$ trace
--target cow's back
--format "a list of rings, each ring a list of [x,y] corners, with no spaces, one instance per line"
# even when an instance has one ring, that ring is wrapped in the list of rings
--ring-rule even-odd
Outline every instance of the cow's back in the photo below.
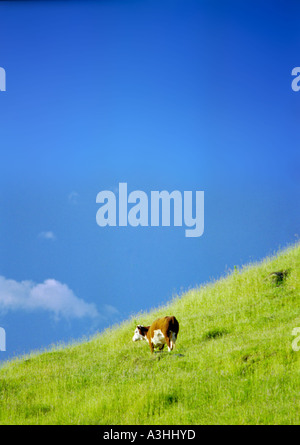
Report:
[[[154,331],[158,330],[162,331],[164,335],[169,335],[170,332],[174,332],[177,335],[179,331],[179,324],[175,316],[165,316],[154,321],[150,327],[150,333],[151,337],[153,337]]]

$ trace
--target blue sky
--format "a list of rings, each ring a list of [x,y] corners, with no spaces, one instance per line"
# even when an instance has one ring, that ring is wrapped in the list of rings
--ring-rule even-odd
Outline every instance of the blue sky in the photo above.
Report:
[[[0,66],[6,68],[7,92],[0,92],[0,325],[7,333],[7,352],[0,352],[0,360],[54,343],[88,336],[136,313],[169,301],[173,295],[220,276],[235,265],[259,259],[296,240],[299,233],[299,148],[300,94],[291,89],[291,69],[300,65],[299,4],[295,1],[190,1],[111,1],[44,2],[0,2]],[[205,190],[205,232],[200,238],[186,238],[182,227],[99,227],[96,223],[96,196],[102,190],[117,190],[119,182],[128,182],[128,191],[142,190],[149,194],[151,190]]]

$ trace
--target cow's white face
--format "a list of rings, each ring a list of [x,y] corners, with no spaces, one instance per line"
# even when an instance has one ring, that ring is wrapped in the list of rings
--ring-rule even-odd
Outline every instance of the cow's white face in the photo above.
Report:
[[[135,343],[135,341],[143,340],[146,338],[142,335],[141,335],[140,331],[139,326],[137,326],[134,332],[134,335],[132,339]]]

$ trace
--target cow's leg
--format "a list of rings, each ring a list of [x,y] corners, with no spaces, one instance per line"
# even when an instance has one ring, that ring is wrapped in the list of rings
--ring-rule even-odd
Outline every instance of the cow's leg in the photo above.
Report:
[[[173,332],[171,332],[171,339],[172,349],[175,348],[176,344],[175,346],[176,338],[176,334]]]
[[[149,344],[151,353],[153,354],[154,349],[153,346],[152,342],[150,340]]]
[[[170,352],[173,348],[172,342],[170,340],[169,336],[165,336],[166,340],[166,343],[168,347],[168,351]]]
[[[164,344],[158,348],[160,349],[158,350],[162,351],[163,350],[165,345]]]

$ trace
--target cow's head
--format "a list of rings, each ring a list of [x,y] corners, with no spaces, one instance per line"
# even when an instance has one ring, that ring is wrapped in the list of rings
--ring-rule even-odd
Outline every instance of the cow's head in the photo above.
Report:
[[[147,327],[140,325],[138,325],[135,330],[134,333],[134,335],[132,339],[134,342],[137,341],[142,340],[146,340],[147,333],[149,328],[149,326]]]

